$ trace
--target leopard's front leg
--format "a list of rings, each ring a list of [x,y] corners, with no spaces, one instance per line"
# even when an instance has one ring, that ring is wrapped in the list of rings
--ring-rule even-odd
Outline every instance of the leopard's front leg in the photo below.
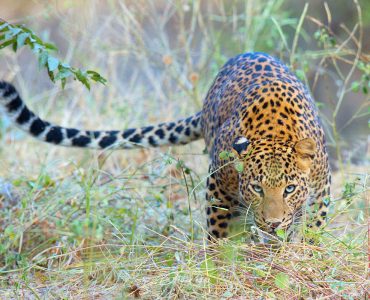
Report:
[[[325,227],[327,221],[327,217],[329,209],[330,199],[330,187],[331,177],[329,173],[322,181],[320,187],[315,191],[314,196],[314,200],[309,206],[310,211],[309,212],[309,217],[307,222],[307,226],[315,231],[317,231],[324,227]]]
[[[233,216],[234,207],[237,200],[234,200],[223,186],[221,181],[216,179],[215,173],[210,173],[210,174],[207,180],[207,186],[206,197],[207,203],[206,207],[207,221],[207,229],[209,236],[209,240],[228,237],[230,229],[230,224],[232,220]]]
[[[315,202],[310,205],[311,212],[310,213],[311,217],[308,222],[308,226],[313,229],[318,230],[321,228],[325,227],[327,221],[327,217],[329,209],[330,200],[330,196],[329,194],[325,194],[325,195],[318,198]]]

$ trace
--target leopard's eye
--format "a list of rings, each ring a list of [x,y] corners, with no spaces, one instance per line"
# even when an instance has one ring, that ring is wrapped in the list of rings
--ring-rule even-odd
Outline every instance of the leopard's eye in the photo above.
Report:
[[[263,190],[261,186],[257,185],[252,185],[253,190],[258,193],[261,194],[263,193]]]
[[[288,185],[285,189],[285,193],[289,194],[290,193],[291,193],[295,190],[296,186],[294,185]]]

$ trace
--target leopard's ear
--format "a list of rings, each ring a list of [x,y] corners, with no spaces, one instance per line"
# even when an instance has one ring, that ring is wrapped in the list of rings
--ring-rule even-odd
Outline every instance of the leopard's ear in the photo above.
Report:
[[[239,157],[241,156],[243,152],[247,149],[250,143],[250,142],[247,138],[243,137],[237,137],[232,145],[233,149]]]
[[[311,166],[313,159],[317,149],[316,150],[316,145],[315,141],[311,138],[306,138],[299,141],[295,144],[294,148],[297,154],[297,161],[298,167],[305,171],[309,170]]]

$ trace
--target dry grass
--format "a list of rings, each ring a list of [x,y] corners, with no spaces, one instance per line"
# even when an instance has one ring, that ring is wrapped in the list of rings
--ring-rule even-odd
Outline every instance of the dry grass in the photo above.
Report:
[[[322,93],[320,99],[328,94],[337,95],[322,107],[330,145],[340,160],[333,184],[333,204],[329,215],[330,225],[322,232],[313,235],[319,246],[284,241],[279,248],[243,242],[243,234],[232,240],[223,242],[210,252],[204,238],[203,189],[208,157],[202,153],[205,143],[199,142],[180,148],[103,153],[74,149],[63,149],[39,143],[15,129],[2,118],[0,126],[0,299],[123,299],[130,298],[157,299],[313,299],[362,299],[369,288],[368,241],[368,160],[361,154],[361,166],[355,166],[342,155],[341,150],[346,140],[338,125],[345,125],[340,113],[357,103],[361,110],[352,112],[348,119],[353,121],[366,119],[367,94],[351,94],[351,84],[363,74],[352,66],[367,59],[361,43],[362,19],[356,14],[354,28],[343,25],[341,31],[335,35],[336,45],[322,34],[320,48],[311,47],[309,27],[328,23],[314,15],[310,6],[292,18],[285,11],[285,1],[255,1],[246,2],[205,1],[192,3],[184,1],[125,1],[109,2],[104,6],[90,3],[83,6],[66,1],[50,6],[41,5],[21,21],[57,44],[61,50],[58,56],[72,65],[97,70],[110,81],[107,87],[95,85],[90,93],[78,83],[70,83],[63,92],[58,85],[52,85],[43,72],[37,71],[37,62],[29,52],[2,51],[0,77],[15,82],[31,107],[41,115],[59,124],[88,128],[117,129],[175,119],[199,111],[205,93],[217,71],[229,56],[249,50],[267,51],[289,62],[316,95],[320,95],[325,84],[332,85],[340,79],[339,93]],[[326,18],[331,19],[330,7],[326,6]],[[183,172],[184,164],[190,173]]]

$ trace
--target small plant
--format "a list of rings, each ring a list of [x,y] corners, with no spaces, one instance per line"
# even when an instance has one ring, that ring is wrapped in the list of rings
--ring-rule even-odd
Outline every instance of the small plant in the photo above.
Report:
[[[39,66],[46,68],[50,79],[54,82],[60,80],[63,88],[65,87],[67,78],[71,77],[74,79],[79,81],[89,89],[91,85],[91,81],[99,82],[106,85],[107,80],[98,73],[98,72],[91,70],[84,71],[80,69],[72,67],[67,64],[60,61],[50,53],[53,51],[57,51],[59,49],[54,45],[44,41],[31,30],[23,25],[14,25],[0,19],[0,50],[6,47],[10,46],[15,52],[24,46],[29,46],[38,58]]]
[[[314,33],[314,37],[318,42],[319,46],[325,48],[331,47],[335,47],[336,45],[336,40],[333,36],[333,35],[329,33],[329,31],[325,28],[321,28]]]
[[[359,71],[362,73],[360,80],[352,82],[351,89],[353,92],[357,92],[361,91],[365,94],[368,94],[370,87],[370,63],[366,63],[362,61],[360,61],[357,66]]]

